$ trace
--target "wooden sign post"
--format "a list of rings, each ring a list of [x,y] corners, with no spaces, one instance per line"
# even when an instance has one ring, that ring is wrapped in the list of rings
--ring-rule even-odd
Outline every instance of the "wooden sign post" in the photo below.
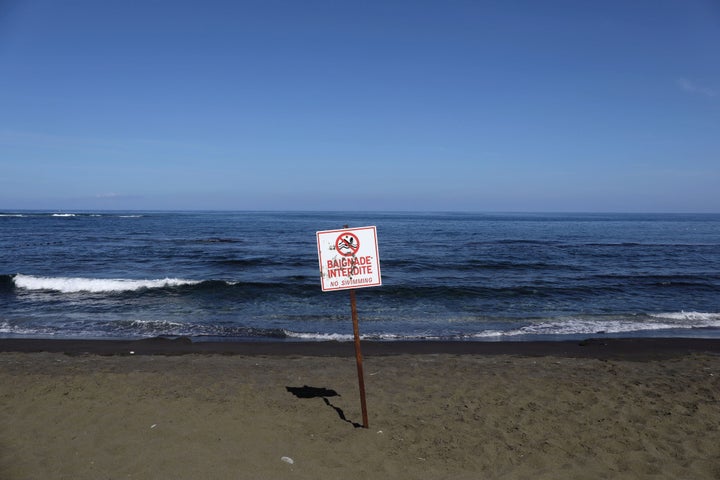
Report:
[[[380,268],[377,243],[376,226],[349,229],[346,224],[343,230],[317,231],[317,239],[322,291],[327,291],[349,289],[358,379],[364,428],[369,428],[366,400],[357,308],[355,289],[364,287],[381,286]]]
[[[363,361],[361,349],[357,311],[355,289],[350,289],[351,310],[353,326],[356,361],[360,395],[363,424],[363,428],[369,428],[365,391],[363,367]]]

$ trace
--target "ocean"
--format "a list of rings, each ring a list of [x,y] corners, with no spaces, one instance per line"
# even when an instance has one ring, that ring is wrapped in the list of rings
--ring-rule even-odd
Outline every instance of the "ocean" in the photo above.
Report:
[[[196,340],[283,340],[352,340],[349,291],[321,291],[316,231],[376,225],[382,286],[355,289],[362,338],[392,341],[413,340],[507,341],[572,339],[605,336],[720,337],[720,214],[570,214],[258,212],[23,212],[0,212],[0,337],[123,339],[188,336]]]

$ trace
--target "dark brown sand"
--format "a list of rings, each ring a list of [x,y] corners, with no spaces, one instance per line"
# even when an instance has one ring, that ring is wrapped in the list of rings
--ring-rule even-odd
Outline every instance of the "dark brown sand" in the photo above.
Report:
[[[158,339],[138,342],[0,340],[0,479],[292,479],[343,478],[444,479],[720,479],[720,340],[644,339],[549,343],[363,343],[370,429],[356,428],[361,419],[352,343],[196,343]]]

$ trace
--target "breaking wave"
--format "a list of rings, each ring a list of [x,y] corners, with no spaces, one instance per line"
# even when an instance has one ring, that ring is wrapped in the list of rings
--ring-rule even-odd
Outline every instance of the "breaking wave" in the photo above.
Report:
[[[19,289],[54,291],[65,293],[88,292],[94,293],[109,292],[122,292],[158,288],[172,287],[197,284],[201,281],[175,278],[153,279],[104,279],[73,277],[48,277],[18,274],[13,277],[14,285]]]
[[[509,331],[486,331],[473,334],[472,338],[503,337],[507,336],[570,335],[625,334],[636,332],[649,332],[656,331],[713,328],[720,327],[720,313],[684,312],[677,312],[673,313],[663,313],[617,316],[612,315],[608,316],[566,317],[541,320]]]

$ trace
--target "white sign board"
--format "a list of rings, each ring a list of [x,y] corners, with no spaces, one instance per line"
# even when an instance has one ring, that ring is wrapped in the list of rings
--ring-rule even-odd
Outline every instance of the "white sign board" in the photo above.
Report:
[[[316,232],[317,240],[322,291],[327,291],[348,289],[377,286],[381,286],[381,279],[376,231],[376,226],[361,227]]]

